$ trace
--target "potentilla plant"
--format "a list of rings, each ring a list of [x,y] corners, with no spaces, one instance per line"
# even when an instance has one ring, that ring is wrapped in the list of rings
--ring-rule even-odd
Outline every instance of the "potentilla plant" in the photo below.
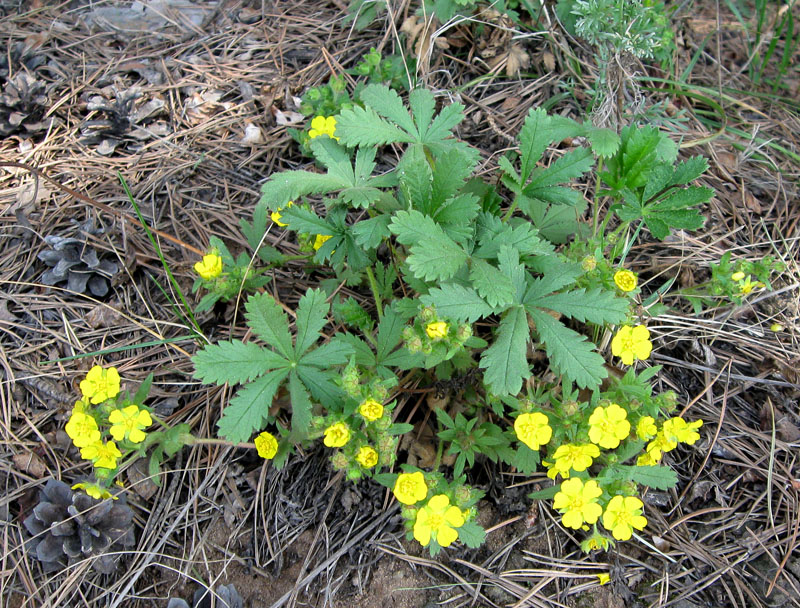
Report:
[[[76,401],[65,428],[75,447],[79,449],[82,458],[92,463],[94,479],[73,485],[73,489],[81,489],[94,498],[112,498],[109,488],[123,465],[150,454],[150,471],[156,484],[160,483],[157,474],[162,460],[175,454],[184,445],[190,442],[189,425],[183,424],[170,427],[157,419],[150,408],[144,405],[152,383],[151,373],[133,395],[121,389],[121,380],[118,370],[114,366],[105,368],[96,364],[80,382],[81,398]],[[155,420],[160,426],[160,430],[151,430]]]
[[[311,287],[292,309],[265,292],[247,298],[245,318],[254,340],[211,343],[194,355],[195,376],[203,382],[240,385],[218,423],[222,437],[240,443],[262,431],[270,435],[261,442],[279,467],[294,445],[320,440],[331,450],[331,462],[353,480],[368,476],[387,486],[401,504],[409,535],[435,553],[457,541],[476,547],[484,536],[474,519],[481,493],[467,485],[468,468],[481,458],[532,473],[542,465],[556,484],[533,497],[551,498],[566,527],[586,531],[585,549],[608,548],[614,540],[627,540],[647,522],[640,496],[642,487],[668,488],[677,478],[663,462],[664,453],[697,440],[702,421],[690,422],[677,414],[674,394],[653,395],[650,382],[660,368],[634,369],[650,357],[653,346],[639,299],[638,276],[622,265],[629,245],[647,231],[663,240],[673,228],[690,229],[703,225],[697,206],[710,198],[712,191],[691,184],[706,168],[703,158],[677,162],[677,146],[652,127],[628,127],[619,134],[533,109],[519,134],[519,152],[500,157],[499,174],[486,181],[473,177],[479,154],[452,134],[464,117],[460,103],[438,107],[432,93],[419,89],[410,92],[407,106],[388,86],[366,86],[357,104],[336,116],[335,132],[314,137],[309,146],[323,172],[298,170],[278,173],[265,183],[252,222],[242,223],[249,242],[259,242],[267,228],[320,238],[311,261],[332,272],[334,288],[343,282],[372,294],[373,306],[363,307],[352,299],[334,302],[333,313],[342,330],[326,336],[331,306],[329,294]],[[431,471],[396,462],[398,439],[417,420],[404,420],[402,379],[424,386],[455,381],[464,375],[478,378],[455,399],[435,407],[438,445]],[[571,182],[584,177],[601,162],[599,193],[611,206],[592,201],[590,228],[579,222],[589,204]],[[394,168],[377,173],[377,149],[390,144],[402,153]],[[546,149],[569,138],[589,144],[570,148],[547,166],[541,162]],[[621,378],[608,377],[609,359],[630,368]],[[605,335],[611,336],[610,353],[600,353],[596,344]],[[273,405],[273,398],[284,388],[290,397],[286,406]]]

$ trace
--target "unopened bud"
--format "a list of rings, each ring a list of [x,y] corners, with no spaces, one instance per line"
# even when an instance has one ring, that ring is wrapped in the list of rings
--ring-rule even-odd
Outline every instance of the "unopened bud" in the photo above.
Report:
[[[594,256],[585,256],[581,262],[582,269],[586,272],[590,272],[596,269],[597,265],[597,262]]]

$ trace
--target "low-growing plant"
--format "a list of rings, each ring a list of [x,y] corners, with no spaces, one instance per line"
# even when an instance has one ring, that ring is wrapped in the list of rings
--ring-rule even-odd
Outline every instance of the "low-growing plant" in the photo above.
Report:
[[[584,548],[607,548],[615,540],[627,540],[646,523],[639,487],[668,488],[677,480],[661,457],[680,443],[694,444],[702,421],[688,422],[675,413],[677,398],[671,393],[653,395],[651,383],[657,366],[609,377],[609,364],[596,345],[604,335],[612,336],[610,353],[626,367],[649,358],[653,345],[640,313],[637,275],[621,267],[630,243],[647,232],[662,240],[674,229],[698,229],[704,220],[697,209],[713,192],[690,184],[706,169],[703,158],[677,162],[677,147],[657,129],[629,126],[621,135],[536,109],[529,112],[519,136],[519,151],[500,158],[498,175],[487,180],[473,177],[479,153],[452,135],[464,116],[460,103],[439,108],[430,91],[417,89],[409,93],[407,108],[397,93],[384,85],[369,85],[360,95],[361,102],[335,116],[335,132],[312,139],[309,148],[324,172],[299,170],[279,172],[265,183],[251,222],[242,223],[251,244],[273,227],[315,239],[313,262],[330,270],[332,289],[343,282],[366,287],[374,302],[363,306],[353,299],[334,301],[333,314],[344,330],[325,336],[331,312],[330,295],[312,287],[290,308],[265,292],[247,298],[245,319],[256,341],[227,340],[207,345],[194,356],[195,376],[203,382],[240,385],[218,423],[220,436],[242,443],[258,432],[263,454],[281,466],[292,447],[320,439],[332,450],[331,463],[352,479],[371,477],[390,488],[401,503],[409,534],[435,553],[458,539],[471,547],[482,543],[483,532],[474,520],[481,492],[467,486],[468,468],[481,457],[531,473],[542,463],[551,478],[564,480],[534,497],[552,497],[566,527],[593,531]],[[439,444],[433,470],[427,472],[405,463],[393,474],[399,435],[411,431],[414,420],[399,421],[406,383],[428,384],[477,373],[476,387],[436,411]],[[590,177],[594,168],[602,186],[591,204],[592,230],[580,221],[589,205],[574,181]],[[376,151],[387,144],[402,152],[395,167],[376,173]],[[543,165],[545,150],[567,139],[589,143],[563,151],[558,159]],[[443,469],[444,453],[455,456],[452,480]],[[279,212],[280,225],[270,227],[270,213]],[[563,252],[556,245],[573,241]],[[284,389],[290,398],[275,400]]]

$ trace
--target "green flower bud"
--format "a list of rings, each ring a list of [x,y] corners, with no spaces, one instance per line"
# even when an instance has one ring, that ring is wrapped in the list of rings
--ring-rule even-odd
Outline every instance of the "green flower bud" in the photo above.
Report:
[[[363,475],[362,470],[358,467],[351,467],[347,469],[346,476],[349,481],[355,482],[361,479]]]
[[[375,422],[375,426],[379,432],[384,432],[388,430],[392,423],[391,417],[386,415],[385,415],[379,419]]]
[[[586,272],[590,272],[596,269],[597,265],[597,262],[594,256],[585,256],[581,262],[582,269]]]
[[[456,336],[457,340],[462,344],[472,336],[473,334],[472,328],[470,324],[460,324],[457,329]]]
[[[429,306],[425,306],[427,307],[423,307],[419,314],[420,320],[424,323],[429,323],[435,320],[436,316],[436,312],[434,308]]]
[[[471,487],[464,485],[459,485],[456,489],[454,493],[454,504],[458,505],[462,505],[466,503],[470,500],[472,494]]]
[[[388,391],[384,385],[380,381],[376,381],[371,384],[370,389],[371,394],[372,398],[379,402],[383,403],[387,399],[388,395]]]
[[[410,340],[406,341],[406,348],[412,353],[416,353],[422,351],[424,346],[421,339],[417,336],[413,336]],[[428,349],[430,346],[428,343]]]
[[[347,468],[349,463],[347,458],[343,452],[337,451],[331,458],[331,462],[334,469],[338,470],[342,470]]]
[[[576,414],[579,410],[579,402],[573,400],[562,402],[562,410],[565,416],[572,416]]]

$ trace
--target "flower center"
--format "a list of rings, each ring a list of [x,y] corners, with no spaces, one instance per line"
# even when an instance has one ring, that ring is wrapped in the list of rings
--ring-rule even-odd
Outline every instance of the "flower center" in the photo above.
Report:
[[[623,336],[622,340],[623,351],[629,351],[634,349],[635,342],[632,336],[624,337]]]
[[[432,530],[437,530],[446,524],[443,515],[438,513],[434,513],[429,516],[428,524]]]

